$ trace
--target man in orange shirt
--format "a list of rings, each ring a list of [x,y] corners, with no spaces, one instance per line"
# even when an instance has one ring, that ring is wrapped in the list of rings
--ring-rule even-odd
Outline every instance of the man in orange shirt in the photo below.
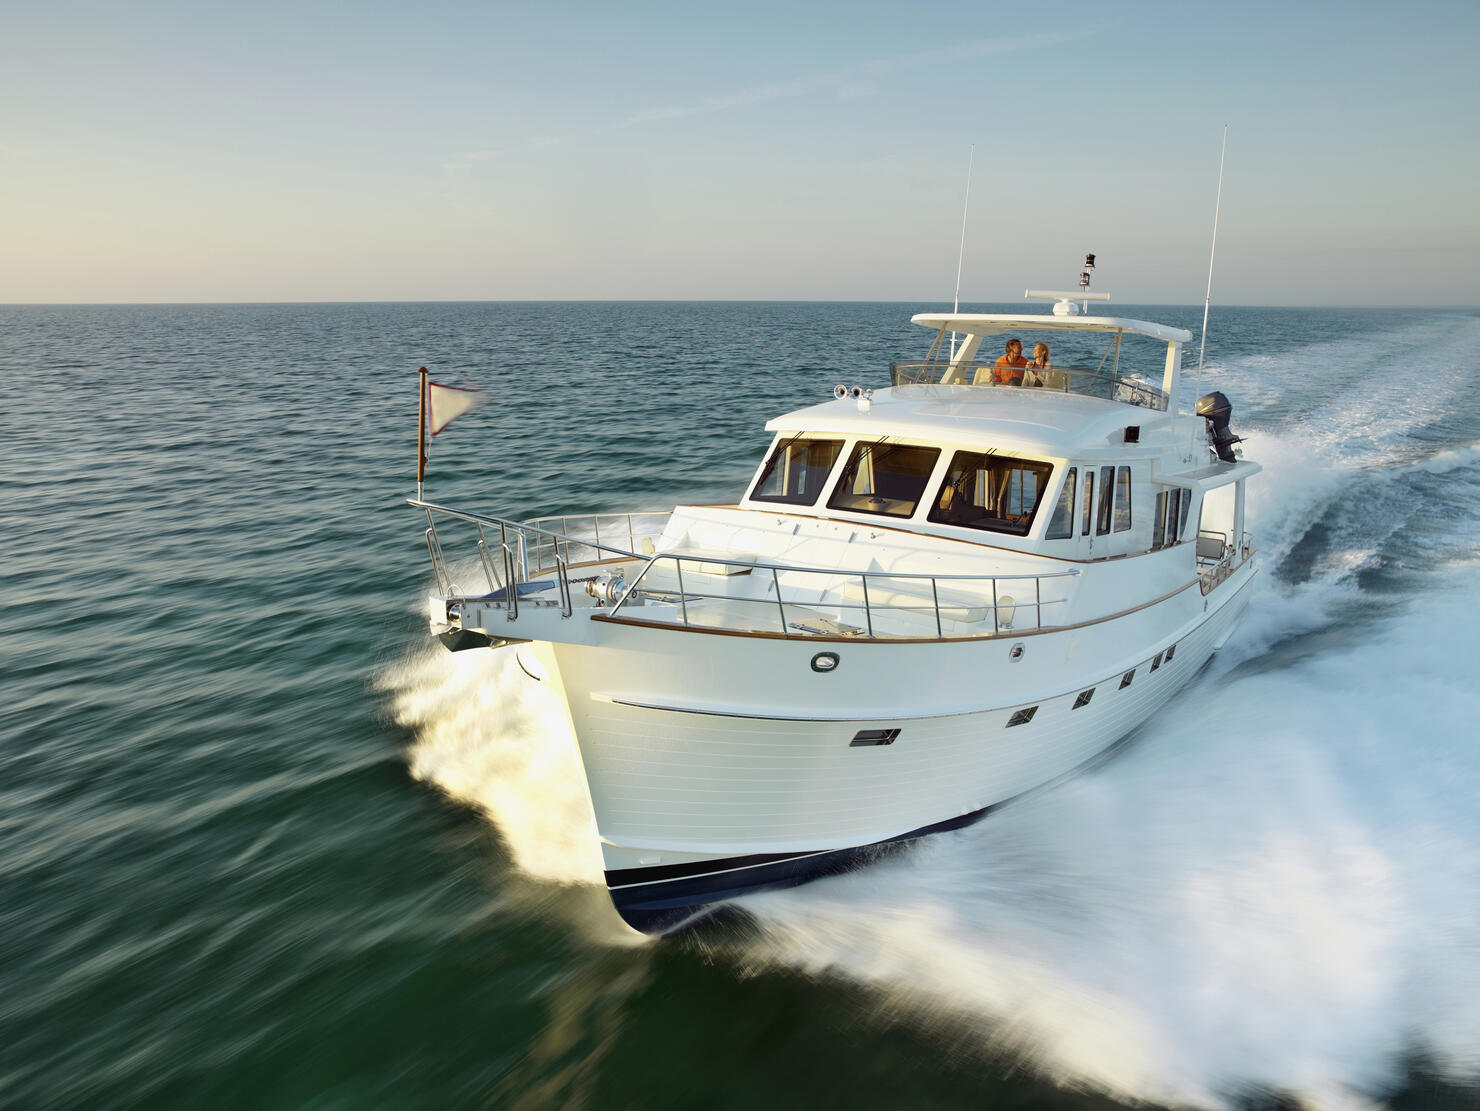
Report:
[[[994,383],[1001,384],[1021,385],[1023,381],[1023,368],[1028,364],[1022,353],[1022,343],[1019,339],[1013,338],[1006,341],[1005,354],[996,361],[993,370]]]

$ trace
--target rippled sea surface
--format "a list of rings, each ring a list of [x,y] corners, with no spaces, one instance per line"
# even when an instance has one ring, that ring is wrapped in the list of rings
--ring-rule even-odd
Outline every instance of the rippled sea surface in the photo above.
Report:
[[[890,359],[921,359],[931,337],[908,318],[928,306],[864,304],[502,304],[0,307],[0,1107],[970,1107],[1098,1109],[1138,1105],[1428,1109],[1480,1107],[1480,621],[1480,312],[1215,308],[1202,387],[1228,393],[1248,457],[1265,464],[1249,507],[1265,561],[1259,592],[1234,640],[1179,703],[1112,763],[871,869],[748,902],[753,928],[658,944],[624,930],[594,879],[583,799],[557,706],[499,652],[443,653],[419,617],[430,576],[414,494],[417,365],[445,383],[473,379],[496,399],[434,441],[427,495],[511,518],[734,499],[760,457],[769,416],[826,398],[835,383],[884,386]],[[1197,330],[1201,309],[1139,307],[1120,312]]]

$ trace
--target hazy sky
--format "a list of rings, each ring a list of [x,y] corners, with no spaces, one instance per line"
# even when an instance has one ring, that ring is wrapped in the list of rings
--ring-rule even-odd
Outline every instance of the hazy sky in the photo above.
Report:
[[[1025,287],[1072,283],[1084,251],[1099,254],[1097,284],[1123,303],[1202,302],[1223,123],[1230,127],[1214,301],[1231,304],[1480,304],[1480,2],[1203,4],[803,3],[544,4],[462,3],[13,3],[0,4],[0,302],[693,298],[951,300],[970,144],[976,151],[962,300],[1016,299]]]

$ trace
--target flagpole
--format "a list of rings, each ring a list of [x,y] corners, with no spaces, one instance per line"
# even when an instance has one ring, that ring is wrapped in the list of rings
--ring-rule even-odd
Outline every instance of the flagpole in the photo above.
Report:
[[[420,384],[419,397],[418,431],[417,496],[418,501],[422,500],[424,475],[427,458],[425,429],[426,425],[427,389],[427,368],[423,366],[418,371]]]

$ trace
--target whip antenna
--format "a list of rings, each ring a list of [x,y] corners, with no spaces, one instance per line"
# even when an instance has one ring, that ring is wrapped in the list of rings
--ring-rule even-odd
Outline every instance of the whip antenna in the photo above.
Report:
[[[1199,355],[1197,389],[1200,394],[1203,361],[1205,352],[1207,324],[1210,302],[1214,260],[1216,249],[1216,240],[1221,204],[1221,191],[1224,167],[1224,160],[1226,153],[1227,123],[1223,130],[1222,148],[1220,152],[1220,162],[1217,195],[1210,262]]]
[[[959,313],[959,294],[964,256],[964,246],[969,210],[969,204],[972,174],[974,163],[974,143],[970,149],[965,200],[963,208],[963,219],[958,256],[958,268],[953,309],[953,314]],[[951,336],[951,358],[954,362],[956,344],[956,333],[953,329]]]

